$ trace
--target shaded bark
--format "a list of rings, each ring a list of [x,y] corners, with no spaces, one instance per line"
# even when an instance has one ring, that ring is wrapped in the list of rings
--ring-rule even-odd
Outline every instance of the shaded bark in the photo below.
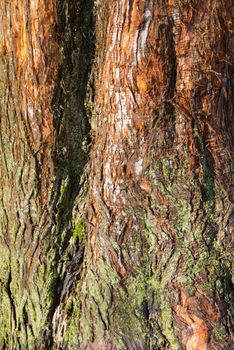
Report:
[[[1,0],[1,14],[1,80],[0,106],[1,120],[1,245],[0,344],[3,349],[182,349],[190,350],[227,349],[233,345],[233,210],[234,195],[233,166],[233,9],[232,1],[143,1],[137,0],[121,1],[83,1],[24,1],[20,4]]]

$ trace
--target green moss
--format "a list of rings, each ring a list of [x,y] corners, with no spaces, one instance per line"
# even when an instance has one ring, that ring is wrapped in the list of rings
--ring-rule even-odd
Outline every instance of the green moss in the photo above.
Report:
[[[0,328],[0,344],[3,344],[5,340],[9,341],[7,343],[11,340],[11,333],[12,329],[11,324],[11,306],[10,301],[7,294],[4,289],[5,288],[1,288],[0,291],[0,303],[1,309]]]
[[[225,340],[227,336],[227,332],[225,327],[223,326],[225,325],[220,324],[215,327],[214,328],[212,332],[212,336],[215,337],[216,340],[221,341],[225,341]]]
[[[152,291],[157,302],[157,319],[152,326],[159,339],[154,348],[164,348],[163,339],[167,341],[172,349],[179,349],[173,324],[173,316],[171,312],[172,301],[178,296],[172,291],[170,295],[166,290],[173,278],[180,284],[187,295],[192,296],[196,293],[198,284],[205,294],[217,293],[225,299],[231,307],[234,307],[233,291],[234,287],[232,280],[225,272],[225,266],[232,260],[231,253],[225,249],[225,238],[220,238],[218,233],[224,230],[223,219],[225,215],[224,207],[227,202],[227,196],[216,178],[213,158],[207,147],[202,133],[195,126],[194,133],[200,166],[196,161],[197,172],[191,169],[194,163],[190,159],[188,153],[183,160],[171,155],[158,159],[148,172],[148,178],[157,195],[153,194],[150,200],[150,208],[155,220],[151,230],[150,223],[146,223],[147,235],[152,238],[152,231],[156,233],[151,241],[147,239],[150,249],[144,253],[152,257],[152,251],[157,258],[157,270],[146,275],[146,295]],[[221,340],[226,330],[218,327],[215,331],[217,340]],[[167,230],[176,231],[176,237],[173,243]],[[157,241],[162,245],[163,254],[158,252]],[[162,223],[168,223],[168,227]],[[174,256],[173,251],[177,252]]]
[[[67,301],[66,308],[66,312],[69,317],[71,314],[72,314],[74,305],[73,303],[73,299],[72,297]]]
[[[167,302],[166,298],[162,298],[161,301],[160,305],[161,311],[161,320],[163,328],[163,333],[165,336],[170,345],[172,350],[178,350],[179,348],[179,346],[178,341],[176,337],[174,328],[173,324],[173,320],[172,311],[170,304]]]
[[[73,232],[73,237],[74,243],[77,243],[77,241],[82,241],[84,239],[85,235],[85,220],[83,218],[79,218],[75,226],[75,228]]]
[[[175,207],[177,215],[177,219],[175,224],[175,228],[177,232],[178,236],[184,235],[183,234],[183,233],[191,228],[191,219],[189,207],[189,204],[187,200],[179,199],[178,198],[175,202]]]
[[[68,326],[66,330],[65,337],[66,342],[67,340],[68,345],[68,349],[72,349],[76,348],[76,344],[78,343],[78,324],[80,309],[80,305],[78,300],[76,300],[75,295],[72,300],[72,306],[71,304],[71,300],[69,300],[67,306],[66,310],[69,317],[70,317],[68,321]]]
[[[69,186],[69,181],[67,176],[66,178],[62,180],[60,188],[60,193],[63,194],[66,192]]]
[[[136,276],[132,276],[126,281],[125,288],[120,291],[119,300],[120,298],[119,304],[120,306],[116,315],[115,324],[115,328],[119,330],[119,332],[127,334],[131,334],[135,338],[145,338],[147,331],[146,318],[145,320],[142,311],[142,306],[144,302],[147,298],[147,277],[143,271],[138,270]]]
[[[157,301],[160,312],[160,316],[158,319],[158,323],[160,327],[162,333],[164,337],[170,345],[172,350],[178,350],[179,347],[177,338],[175,334],[173,322],[173,318],[171,306],[169,301],[165,292],[166,285],[169,283],[172,276],[175,272],[177,264],[178,258],[180,256],[177,256],[172,259],[168,265],[168,271],[166,271],[162,278],[158,277],[159,276],[154,276],[149,280],[148,284],[153,292]]]
[[[107,333],[107,326],[109,323],[109,311],[112,300],[112,294],[111,290],[119,280],[116,272],[101,259],[99,259],[94,272],[93,269],[89,269],[85,279],[82,284],[81,289],[77,291],[76,297],[73,297],[73,310],[69,322],[66,334],[66,338],[68,341],[71,349],[76,348],[78,344],[86,344],[93,339],[94,333],[96,340],[103,341]],[[80,307],[81,303],[84,308],[80,315]],[[77,298],[80,294],[82,297],[82,302]]]

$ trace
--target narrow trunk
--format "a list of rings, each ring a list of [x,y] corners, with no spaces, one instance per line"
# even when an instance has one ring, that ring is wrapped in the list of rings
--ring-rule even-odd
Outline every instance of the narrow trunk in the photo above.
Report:
[[[231,1],[155,1],[151,0],[107,1],[65,1],[25,0],[21,2],[0,0],[0,50],[1,182],[0,195],[1,201],[0,330],[0,346],[4,349],[127,349],[218,350],[231,348],[234,341],[233,233],[234,212],[233,153],[234,128],[232,103],[233,97],[233,6]]]

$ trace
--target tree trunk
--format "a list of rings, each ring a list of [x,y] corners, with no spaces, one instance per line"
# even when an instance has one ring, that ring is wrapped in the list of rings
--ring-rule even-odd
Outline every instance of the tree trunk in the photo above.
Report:
[[[218,1],[140,0],[99,1],[87,0],[72,1],[52,0],[0,0],[0,145],[1,149],[0,168],[0,228],[0,349],[57,349],[134,350],[155,349],[218,350],[232,348],[234,341],[233,227],[234,222],[233,99],[234,68],[233,5],[231,0]]]

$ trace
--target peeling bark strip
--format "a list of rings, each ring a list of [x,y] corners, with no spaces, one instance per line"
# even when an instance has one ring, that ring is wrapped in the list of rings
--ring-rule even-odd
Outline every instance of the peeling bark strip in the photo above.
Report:
[[[91,1],[0,0],[0,201],[0,349],[46,349],[155,350],[159,349],[216,350],[231,348],[234,341],[233,326],[233,224],[234,220],[233,145],[234,128],[233,117],[233,6],[231,1],[127,0]],[[87,168],[90,124],[92,129],[90,160]]]

